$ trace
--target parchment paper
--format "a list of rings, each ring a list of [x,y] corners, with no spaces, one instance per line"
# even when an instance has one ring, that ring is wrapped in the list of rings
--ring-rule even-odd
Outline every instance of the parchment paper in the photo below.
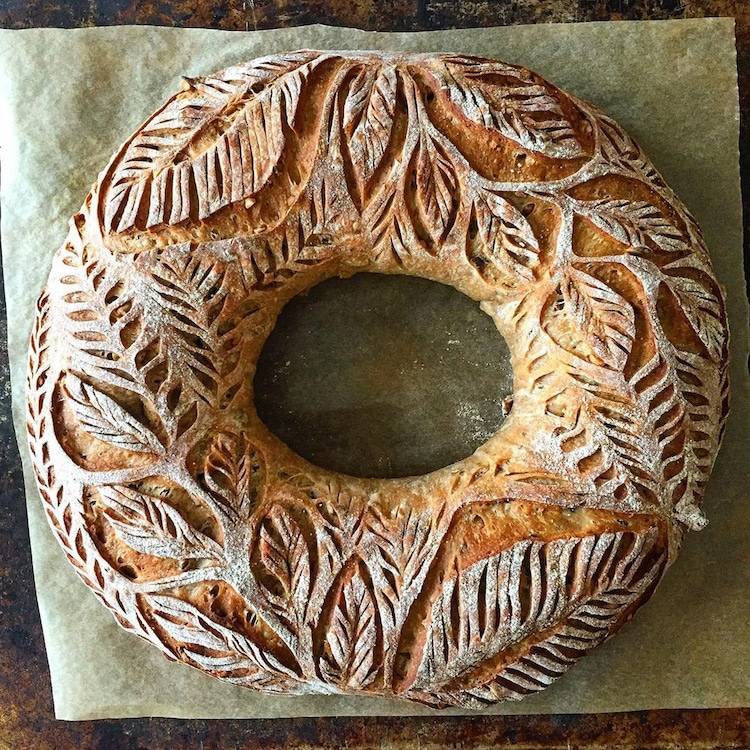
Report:
[[[401,702],[373,699],[266,697],[220,683],[185,666],[169,663],[152,647],[123,632],[77,578],[47,528],[27,458],[23,426],[25,357],[35,298],[46,277],[52,253],[65,237],[66,223],[115,147],[176,88],[180,74],[197,75],[271,51],[298,48],[368,48],[475,53],[527,65],[557,84],[602,107],[638,139],[702,225],[719,277],[728,289],[733,348],[733,412],[707,498],[708,530],[688,536],[683,552],[650,604],[616,638],[598,649],[551,689],[522,703],[499,706],[497,713],[598,712],[634,709],[750,705],[750,524],[748,450],[747,310],[741,259],[741,213],[738,164],[738,111],[733,20],[731,19],[555,25],[382,35],[318,26],[283,31],[242,33],[138,27],[0,32],[0,129],[2,133],[2,235],[15,423],[24,464],[36,584],[51,672],[56,716],[67,719],[152,715],[190,717],[265,717],[366,714],[424,714],[430,711]]]

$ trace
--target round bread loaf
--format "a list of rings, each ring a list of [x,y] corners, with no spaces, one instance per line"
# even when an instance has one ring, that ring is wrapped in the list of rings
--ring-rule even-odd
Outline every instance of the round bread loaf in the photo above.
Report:
[[[255,60],[184,84],[116,153],[73,219],[40,299],[31,342],[28,389],[28,432],[38,483],[53,531],[82,578],[126,629],[154,643],[164,654],[238,685],[283,693],[392,694],[436,706],[476,707],[540,691],[621,626],[649,596],[678,551],[684,529],[705,524],[700,505],[727,414],[727,332],[724,299],[698,226],[635,142],[607,116],[521,67],[470,57],[303,51]],[[364,479],[322,470],[289,450],[258,418],[253,401],[253,376],[261,349],[286,301],[320,281],[363,271],[415,275],[448,284],[480,303],[509,345],[515,388],[503,426],[469,458],[421,477]]]

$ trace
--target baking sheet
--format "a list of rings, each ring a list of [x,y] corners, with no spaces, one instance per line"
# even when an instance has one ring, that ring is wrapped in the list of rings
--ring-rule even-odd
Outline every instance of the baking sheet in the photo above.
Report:
[[[168,663],[152,646],[124,633],[77,578],[47,528],[25,448],[23,405],[25,357],[35,298],[46,277],[52,253],[65,237],[67,221],[116,146],[177,87],[180,74],[199,75],[258,55],[295,48],[357,48],[450,51],[491,56],[531,67],[558,85],[598,105],[637,138],[701,224],[719,277],[728,289],[732,345],[733,410],[705,506],[711,522],[705,532],[687,537],[685,548],[652,601],[615,639],[600,647],[552,688],[519,704],[504,704],[486,713],[599,712],[654,708],[750,706],[750,506],[746,501],[750,478],[746,431],[749,422],[747,309],[742,268],[741,210],[737,145],[739,124],[733,19],[697,19],[682,21],[596,23],[385,34],[318,26],[276,31],[247,32],[131,27],[67,30],[0,31],[0,105],[2,236],[15,426],[21,442],[36,585],[51,673],[56,716],[65,719],[144,716],[213,717],[264,717],[432,713],[426,708],[384,699],[325,697],[295,698],[264,696],[220,683],[183,665]]]

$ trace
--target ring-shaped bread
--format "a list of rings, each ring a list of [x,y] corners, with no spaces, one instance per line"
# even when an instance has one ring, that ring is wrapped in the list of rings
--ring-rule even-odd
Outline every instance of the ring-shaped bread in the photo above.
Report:
[[[40,300],[30,351],[28,432],[40,489],[53,530],[79,574],[123,625],[173,657],[233,683],[272,692],[393,694],[434,705],[478,706],[538,692],[614,631],[648,598],[677,551],[684,528],[703,525],[700,504],[727,414],[727,336],[724,300],[697,224],[633,140],[608,117],[523,68],[488,60],[453,56],[301,51],[252,61],[184,84],[116,153],[73,220]],[[416,275],[451,285],[481,304],[509,345],[514,373],[512,407],[498,432],[467,459],[420,477],[376,480],[340,475],[309,464],[270,433],[254,411],[252,385],[256,361],[283,305],[295,295],[327,278],[362,272]]]

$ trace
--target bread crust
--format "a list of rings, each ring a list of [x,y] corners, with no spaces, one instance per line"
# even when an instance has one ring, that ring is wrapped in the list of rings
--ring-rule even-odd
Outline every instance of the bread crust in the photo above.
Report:
[[[224,680],[267,692],[395,695],[431,705],[473,708],[538,692],[620,627],[649,596],[678,551],[684,529],[705,524],[700,505],[728,412],[727,331],[724,297],[697,224],[635,142],[604,114],[523,68],[485,59],[440,55],[300,51],[251,61],[184,84],[115,154],[74,218],[39,301],[29,357],[27,431],[40,491],[53,530],[75,569],[124,627],[155,644],[162,652]],[[260,350],[287,300],[325,279],[364,271],[422,276],[454,287],[481,304],[509,345],[514,375],[513,407],[498,432],[465,460],[420,477],[366,480],[320,469],[295,454],[264,426],[253,407],[252,380]]]

